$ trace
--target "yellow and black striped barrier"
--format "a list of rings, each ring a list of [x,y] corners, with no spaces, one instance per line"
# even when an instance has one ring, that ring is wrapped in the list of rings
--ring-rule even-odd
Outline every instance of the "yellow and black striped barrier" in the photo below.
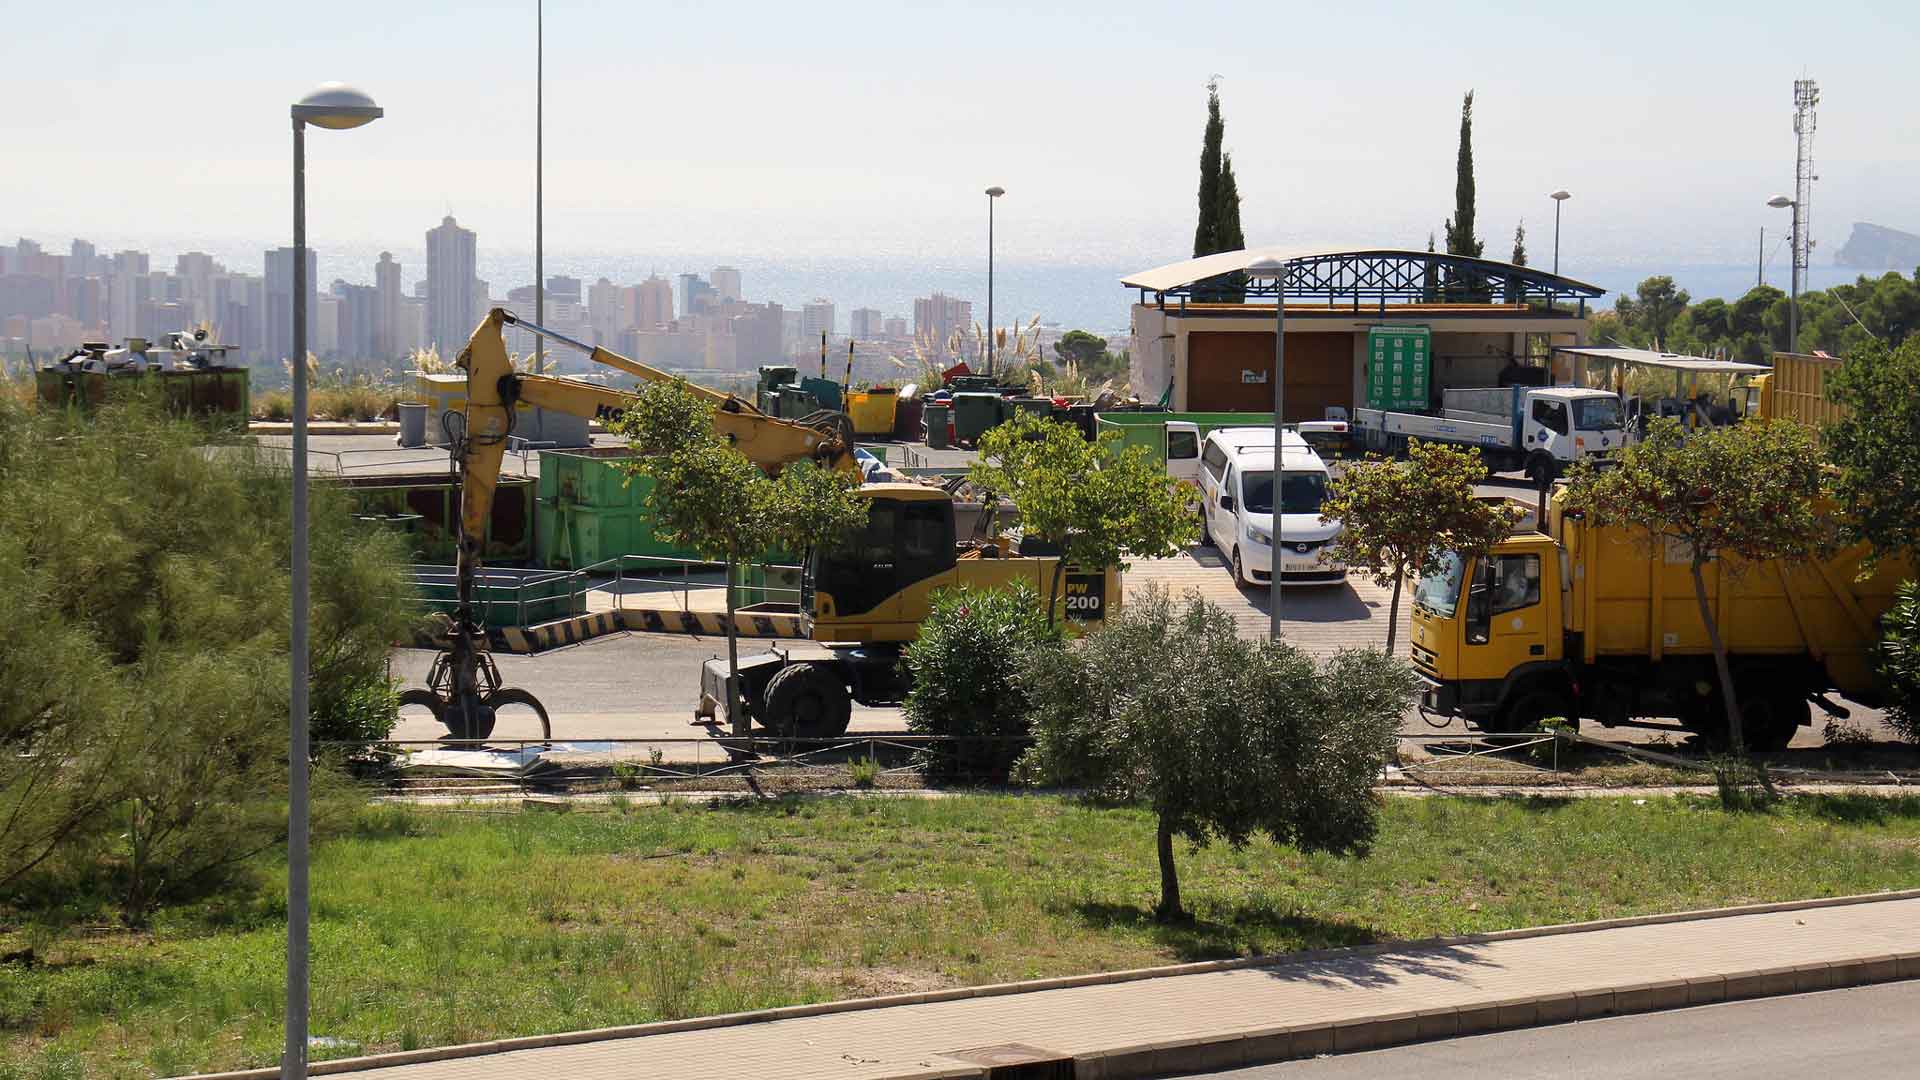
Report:
[[[494,627],[487,630],[489,650],[497,653],[531,654],[578,644],[591,639],[621,632],[667,633],[717,637],[726,635],[726,616],[724,612],[640,609],[578,615],[528,627]],[[739,612],[734,615],[738,636],[760,638],[797,638],[803,636],[798,613]],[[447,643],[442,629],[430,626],[417,630],[410,644],[417,648],[443,648]]]

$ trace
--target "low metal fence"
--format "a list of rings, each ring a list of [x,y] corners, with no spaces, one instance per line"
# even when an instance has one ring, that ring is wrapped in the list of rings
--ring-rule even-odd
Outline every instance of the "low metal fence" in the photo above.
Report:
[[[619,555],[571,571],[501,571],[496,573],[496,580],[485,583],[476,599],[485,617],[501,606],[510,606],[514,612],[513,626],[531,625],[526,614],[531,606],[553,607],[556,600],[565,600],[563,609],[571,614],[641,608],[628,598],[641,595],[678,594],[678,609],[692,611],[692,595],[725,589],[724,564],[670,556]],[[740,607],[752,603],[798,604],[801,596],[800,586],[768,584],[766,580],[778,575],[798,577],[801,568],[793,564],[753,563],[739,565],[750,573],[759,571],[762,582],[736,584],[736,602]],[[452,611],[456,601],[415,591],[409,598],[425,611]],[[431,579],[451,580],[455,567],[415,567],[416,573]],[[516,573],[518,575],[510,584],[497,581],[498,573]],[[605,594],[603,606],[592,606],[592,594]],[[715,580],[696,580],[696,574],[715,577]],[[643,605],[657,611],[658,605]]]

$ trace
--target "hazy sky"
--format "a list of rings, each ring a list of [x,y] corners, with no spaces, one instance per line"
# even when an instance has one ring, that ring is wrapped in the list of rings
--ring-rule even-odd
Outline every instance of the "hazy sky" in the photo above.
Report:
[[[1762,204],[1792,185],[1791,81],[1805,71],[1822,84],[1814,233],[1828,262],[1857,218],[1920,232],[1920,5],[1906,2],[1527,4],[1033,3],[547,2],[547,251],[958,258],[983,248],[985,185],[1003,184],[998,247],[1005,258],[1156,264],[1188,253],[1206,78],[1218,73],[1250,243],[1421,243],[1450,211],[1459,95],[1475,88],[1479,211],[1489,253],[1504,257],[1516,220],[1526,218],[1536,262],[1551,246],[1552,188],[1569,187],[1565,242],[1593,254],[1745,259],[1761,224],[1785,230],[1787,216]],[[341,78],[370,90],[389,114],[366,129],[309,135],[311,242],[415,248],[448,207],[495,250],[532,248],[533,4],[330,0],[326,3],[0,0],[9,34],[0,228],[60,245],[77,232],[105,246],[191,244],[247,250],[290,237],[287,105],[318,81]]]

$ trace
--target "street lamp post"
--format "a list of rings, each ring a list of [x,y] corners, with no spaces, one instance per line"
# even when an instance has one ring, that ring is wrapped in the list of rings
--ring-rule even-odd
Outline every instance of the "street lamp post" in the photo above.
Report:
[[[985,193],[989,198],[989,245],[988,316],[986,349],[988,369],[987,373],[990,377],[994,372],[995,353],[994,304],[994,202],[1005,193],[1005,188],[996,185],[985,188]]]
[[[1549,196],[1556,202],[1555,220],[1553,271],[1556,276],[1559,272],[1560,231],[1561,206],[1571,195],[1567,190],[1561,189],[1553,192]]]
[[[1275,359],[1272,377],[1274,457],[1272,479],[1272,504],[1269,583],[1270,639],[1277,642],[1282,636],[1281,586],[1284,513],[1281,500],[1284,474],[1284,439],[1285,275],[1289,264],[1271,257],[1262,257],[1246,267],[1249,277],[1255,279],[1271,279],[1274,284],[1276,317],[1275,322]]]
[[[1782,195],[1768,200],[1767,206],[1774,208],[1791,208],[1792,214],[1790,241],[1791,262],[1792,266],[1789,317],[1789,352],[1797,352],[1797,331],[1798,317],[1797,302],[1801,284],[1801,260],[1800,255],[1801,233],[1801,207],[1798,201]]]
[[[292,493],[288,872],[285,1046],[281,1067],[282,1080],[300,1080],[306,1076],[309,972],[309,779],[308,622],[309,590],[307,402],[308,398],[304,131],[307,125],[336,130],[356,128],[384,115],[367,94],[342,83],[325,83],[290,107],[293,135],[293,229],[294,233],[292,371]]]

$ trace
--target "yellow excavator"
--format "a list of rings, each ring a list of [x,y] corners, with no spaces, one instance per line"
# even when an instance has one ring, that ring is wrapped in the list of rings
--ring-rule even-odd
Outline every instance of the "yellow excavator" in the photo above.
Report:
[[[831,550],[807,554],[799,605],[803,631],[818,647],[770,652],[741,660],[738,687],[744,715],[726,717],[734,734],[746,736],[755,719],[772,732],[789,737],[834,737],[847,730],[852,700],[871,705],[897,704],[907,689],[898,654],[928,614],[933,591],[954,586],[1002,586],[1025,580],[1043,598],[1053,585],[1055,557],[1015,552],[1004,538],[961,539],[956,536],[953,496],[943,488],[914,483],[872,483],[858,489],[869,502],[868,523],[855,538]],[[616,420],[633,401],[628,393],[575,380],[517,372],[506,349],[503,330],[508,324],[586,353],[592,361],[648,381],[672,381],[679,377],[529,322],[499,308],[485,316],[456,361],[468,378],[464,412],[446,418],[460,489],[456,603],[444,648],[431,667],[426,688],[405,691],[399,703],[428,707],[456,740],[488,738],[499,708],[516,704],[532,708],[548,736],[551,728],[543,705],[524,689],[503,686],[472,598],[502,462],[520,404],[606,421]],[[735,395],[692,386],[715,403],[714,428],[736,449],[770,475],[799,460],[858,474],[853,429],[844,413],[821,411],[794,420],[770,416]],[[1117,571],[1083,573],[1070,569],[1060,576],[1067,616],[1087,625],[1099,623],[1119,596]],[[726,704],[727,663],[715,660],[704,665],[696,717],[713,720]]]

